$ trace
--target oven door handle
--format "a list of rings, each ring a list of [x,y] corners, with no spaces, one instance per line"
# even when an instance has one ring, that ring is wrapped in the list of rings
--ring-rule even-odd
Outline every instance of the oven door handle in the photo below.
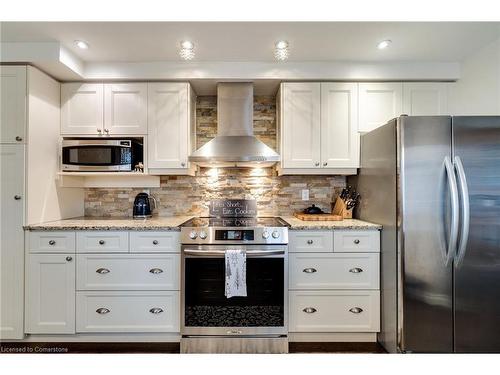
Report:
[[[185,249],[183,250],[186,255],[199,256],[203,257],[204,256],[212,256],[221,255],[219,256],[225,255],[225,250],[201,250]],[[256,250],[252,250],[250,251],[246,251],[246,255],[249,257],[255,256],[278,255],[285,255],[285,250],[267,250],[262,251]]]

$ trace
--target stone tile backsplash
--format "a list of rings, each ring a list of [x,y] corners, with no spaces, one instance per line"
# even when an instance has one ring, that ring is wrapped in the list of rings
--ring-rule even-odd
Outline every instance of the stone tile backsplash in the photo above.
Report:
[[[279,215],[290,215],[314,203],[325,210],[330,210],[330,204],[333,195],[338,193],[345,185],[345,176],[277,176],[275,171],[271,168],[254,169],[242,168],[218,169],[202,168],[197,176],[161,176],[161,187],[147,190],[157,199],[159,207],[155,212],[161,216],[184,215],[198,215],[203,216],[208,214],[208,201],[212,199],[240,199],[244,198],[257,200],[259,216]],[[119,189],[87,188],[85,192],[85,215],[96,217],[115,217],[132,216],[132,205],[136,194],[145,190],[128,188]],[[276,150],[276,114],[275,97],[257,95],[254,99],[254,134],[262,141]],[[216,96],[202,96],[197,99],[197,117],[196,124],[198,148],[217,134]],[[301,201],[301,189],[310,189],[310,201]]]

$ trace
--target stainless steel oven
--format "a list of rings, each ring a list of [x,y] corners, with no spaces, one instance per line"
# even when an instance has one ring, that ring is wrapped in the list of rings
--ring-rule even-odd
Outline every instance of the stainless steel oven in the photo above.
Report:
[[[112,172],[121,171],[132,171],[138,164],[143,162],[143,146],[140,141],[133,139],[73,139],[62,141],[61,160],[61,167],[63,171],[77,171],[81,172],[98,171],[108,171]]]

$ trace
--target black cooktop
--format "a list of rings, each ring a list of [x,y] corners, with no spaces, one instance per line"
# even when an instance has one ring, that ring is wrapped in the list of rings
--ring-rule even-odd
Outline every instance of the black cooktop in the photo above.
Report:
[[[287,227],[289,226],[283,219],[276,217],[258,217],[244,218],[226,217],[222,218],[208,217],[200,217],[198,218],[194,218],[182,224],[181,227]]]

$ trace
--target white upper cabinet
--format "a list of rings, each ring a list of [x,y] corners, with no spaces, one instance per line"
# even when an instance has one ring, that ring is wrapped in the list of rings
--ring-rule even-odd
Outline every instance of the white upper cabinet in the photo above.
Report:
[[[0,99],[0,143],[21,143],[25,142],[26,132],[26,99],[27,93],[26,66],[0,66],[0,84],[1,88]]]
[[[320,83],[282,83],[281,102],[281,146],[282,168],[320,168],[321,164],[320,119],[320,102],[321,90]]]
[[[359,167],[359,155],[360,149],[359,144],[358,121],[358,85],[355,83],[321,83],[321,163],[323,168],[355,168]]]
[[[147,134],[147,83],[125,83],[121,84],[104,84],[104,132],[112,134]]]
[[[447,91],[448,85],[447,83],[427,82],[416,82],[414,83],[404,83],[403,102],[403,113],[412,116],[441,115],[447,115]]]
[[[359,83],[359,132],[368,132],[384,124],[391,119],[397,117],[402,114],[403,96],[403,83]]]
[[[154,170],[169,169],[179,169],[188,167],[188,157],[191,150],[190,139],[190,127],[191,119],[190,112],[194,106],[189,83],[148,83],[148,166],[151,174]]]
[[[61,85],[61,134],[65,135],[70,134],[89,134],[96,135],[103,134],[104,116],[103,100],[104,86],[100,83],[67,83]]]

